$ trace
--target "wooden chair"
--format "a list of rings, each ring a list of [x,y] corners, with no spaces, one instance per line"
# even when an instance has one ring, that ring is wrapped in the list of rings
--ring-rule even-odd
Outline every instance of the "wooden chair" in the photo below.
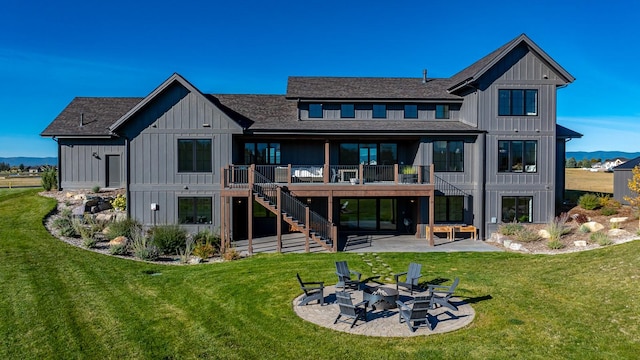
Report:
[[[356,271],[349,270],[348,266],[346,261],[336,261],[336,274],[338,277],[338,282],[336,285],[339,289],[341,286],[344,291],[348,286],[348,288],[359,289],[360,287],[362,274]]]
[[[307,305],[309,302],[317,300],[320,305],[324,305],[324,293],[323,295],[324,286],[323,282],[303,282],[298,273],[296,275],[301,288],[304,292],[304,295],[300,301],[299,300],[298,306]]]
[[[428,312],[430,308],[430,301],[429,297],[416,297],[416,299],[405,302],[398,300],[396,302],[399,312],[399,322],[401,323],[405,321],[412,332],[415,332],[416,328],[419,327],[418,323],[424,323],[431,330],[433,330],[431,324],[428,320]]]
[[[454,311],[458,311],[458,308],[450,302],[450,300],[459,282],[459,278],[457,276],[451,286],[435,285],[428,285],[428,296],[430,299],[432,307],[441,306],[446,307]]]
[[[334,322],[335,325],[339,320],[341,321],[347,322],[347,320],[340,320],[342,316],[343,317],[354,320],[351,323],[351,328],[356,324],[357,320],[367,321],[367,301],[363,301],[357,304],[353,304],[350,294],[344,291],[340,291],[336,293],[336,297],[339,308],[339,313],[337,317]]]
[[[412,296],[413,294],[413,290],[419,288],[418,279],[422,276],[421,271],[421,264],[413,263],[413,262],[409,264],[408,271],[396,274],[394,274],[396,285],[396,290],[399,290],[398,287],[401,286],[409,290]],[[399,279],[404,275],[406,275],[404,282]]]
[[[470,233],[471,235],[471,239],[476,240],[477,240],[477,229],[475,226],[471,225],[463,225],[465,226],[460,226],[456,227],[454,231],[456,232],[463,233]],[[454,237],[455,239],[455,235],[454,233]]]

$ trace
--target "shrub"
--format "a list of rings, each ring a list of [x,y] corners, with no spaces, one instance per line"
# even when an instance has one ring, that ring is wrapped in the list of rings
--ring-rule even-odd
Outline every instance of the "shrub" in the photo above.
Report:
[[[99,193],[101,188],[99,187],[101,186],[96,185],[92,187],[92,192],[95,193]]]
[[[84,223],[88,226],[92,233],[97,233],[101,232],[107,227],[108,223],[107,221],[100,221],[96,220],[96,218],[90,214],[85,214],[84,219]]]
[[[184,264],[188,263],[194,249],[194,240],[192,236],[187,236],[187,237],[184,250],[182,249],[178,249],[178,253],[179,257],[181,263]]]
[[[601,195],[599,198],[601,208],[602,207],[606,207],[614,209],[620,209],[622,205],[621,204],[620,202],[612,198],[608,194],[606,195]]]
[[[126,210],[126,198],[123,194],[118,194],[110,203],[112,207],[116,210],[122,211]]]
[[[83,237],[83,246],[90,249],[95,247],[98,241],[92,236],[88,237]]]
[[[53,189],[53,188],[57,188],[57,171],[53,169],[49,169],[42,174],[41,179],[41,184],[45,191],[49,191]]]
[[[119,236],[124,236],[130,239],[132,234],[142,229],[142,225],[134,219],[127,218],[123,220],[110,223],[108,227],[108,230],[106,235],[109,240],[111,240]]]
[[[151,243],[141,230],[137,230],[131,234],[131,249],[134,256],[142,260],[151,261],[157,260],[159,256],[159,251],[157,247]]]
[[[194,241],[196,245],[206,244],[210,244],[213,248],[213,252],[211,256],[214,254],[219,252],[221,244],[221,238],[217,232],[212,232],[208,230],[203,230],[198,232],[198,233],[194,235]]]
[[[550,240],[547,244],[547,246],[551,249],[562,249],[564,246],[564,244],[558,240]]]
[[[522,242],[531,242],[539,240],[540,238],[537,232],[525,227],[522,228],[522,229],[515,234],[515,240]]]
[[[579,231],[582,233],[590,233],[591,231],[589,227],[583,224],[579,227]]]
[[[70,209],[63,209],[61,212],[59,217],[54,220],[53,224],[54,228],[58,229],[61,235],[67,237],[77,237],[78,234],[74,225],[72,213]]]
[[[234,248],[228,248],[223,255],[223,258],[228,261],[232,260],[236,260],[240,258],[240,253]]]
[[[604,246],[611,245],[613,242],[608,236],[607,234],[600,232],[595,232],[597,233],[592,233],[590,236],[590,240],[600,245],[600,246]]]
[[[593,210],[599,207],[600,207],[600,200],[598,196],[592,193],[588,193],[583,195],[578,199],[578,205],[582,208],[586,210]]]
[[[157,246],[159,251],[163,254],[175,254],[179,251],[185,249],[187,237],[187,232],[178,225],[159,225],[151,229],[151,234],[153,239],[153,243]]]
[[[547,230],[550,236],[550,241],[559,241],[562,236],[567,234],[571,231],[570,227],[566,226],[566,222],[568,218],[568,213],[563,213],[559,216],[554,218],[551,222],[547,224],[546,230]]]
[[[609,216],[617,214],[618,212],[615,208],[605,207],[600,210],[600,211],[603,216]]]
[[[580,213],[575,213],[577,214],[573,214],[572,217],[577,223],[581,225],[589,221],[588,217],[584,214]]]
[[[113,255],[126,255],[128,252],[128,246],[125,242],[121,244],[116,244],[110,245],[109,249],[109,253]]]
[[[523,225],[519,223],[515,222],[510,222],[512,223],[507,223],[500,225],[498,230],[500,234],[507,236],[511,236],[515,234],[523,229]]]

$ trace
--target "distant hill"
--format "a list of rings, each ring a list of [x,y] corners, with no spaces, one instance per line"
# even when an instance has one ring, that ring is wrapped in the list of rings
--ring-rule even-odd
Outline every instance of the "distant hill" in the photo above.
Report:
[[[635,158],[640,156],[640,152],[636,152],[630,153],[631,152],[609,151],[595,151],[591,152],[577,151],[576,152],[566,151],[566,159],[573,157],[578,161],[585,159],[601,159],[602,161],[611,160],[618,158],[624,158],[628,160]]]
[[[50,165],[57,165],[57,157],[0,157],[0,162],[7,163],[11,166],[18,166],[22,164],[27,167],[31,166]]]

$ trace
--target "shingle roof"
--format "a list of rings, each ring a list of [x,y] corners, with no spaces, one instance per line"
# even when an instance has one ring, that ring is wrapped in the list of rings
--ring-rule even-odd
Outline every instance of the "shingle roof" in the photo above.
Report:
[[[478,132],[477,128],[455,121],[429,121],[407,120],[308,120],[302,121],[298,120],[297,101],[288,99],[282,95],[211,95],[219,100],[220,104],[227,110],[227,114],[238,121],[253,120],[248,130],[259,132],[330,132],[383,132],[387,133],[402,132]]]
[[[556,137],[559,138],[565,138],[563,139],[570,138],[581,138],[583,135],[579,133],[565,127],[558,124],[556,124]]]
[[[616,170],[630,170],[639,165],[640,165],[640,156],[635,158],[627,161],[613,168],[614,172]]]
[[[288,79],[286,98],[315,99],[398,99],[406,100],[411,99],[419,100],[432,99],[442,99],[461,100],[462,98],[447,91],[450,79],[430,79],[424,84],[422,78],[396,78],[348,77],[301,77],[293,76]]]
[[[143,99],[141,98],[76,97],[71,102],[54,120],[41,134],[41,136],[107,136],[112,135],[108,128],[135,105]],[[83,126],[80,126],[81,118],[82,117]]]

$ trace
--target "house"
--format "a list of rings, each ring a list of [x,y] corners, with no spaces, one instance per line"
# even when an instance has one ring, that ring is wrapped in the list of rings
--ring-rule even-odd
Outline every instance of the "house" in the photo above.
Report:
[[[575,79],[527,36],[522,34],[449,78],[428,78],[425,70],[421,78],[393,78],[289,77],[286,95],[256,95],[204,94],[179,74],[172,75],[144,98],[75,98],[40,135],[54,138],[58,144],[59,189],[126,188],[129,215],[146,224],[180,223],[191,231],[219,228],[225,242],[276,234],[278,239],[287,231],[299,231],[334,252],[348,235],[413,233],[422,234],[426,225],[442,224],[475,225],[481,239],[496,231],[501,223],[513,221],[543,223],[554,217],[556,205],[563,200],[565,141],[582,135],[556,124],[556,91]]]
[[[633,177],[633,170],[636,166],[640,166],[640,156],[635,158],[627,161],[617,166],[612,168],[613,172],[614,180],[614,198],[624,204],[628,205],[630,203],[623,198],[628,197],[634,198],[638,196],[638,194],[631,191],[628,186],[629,182]]]

